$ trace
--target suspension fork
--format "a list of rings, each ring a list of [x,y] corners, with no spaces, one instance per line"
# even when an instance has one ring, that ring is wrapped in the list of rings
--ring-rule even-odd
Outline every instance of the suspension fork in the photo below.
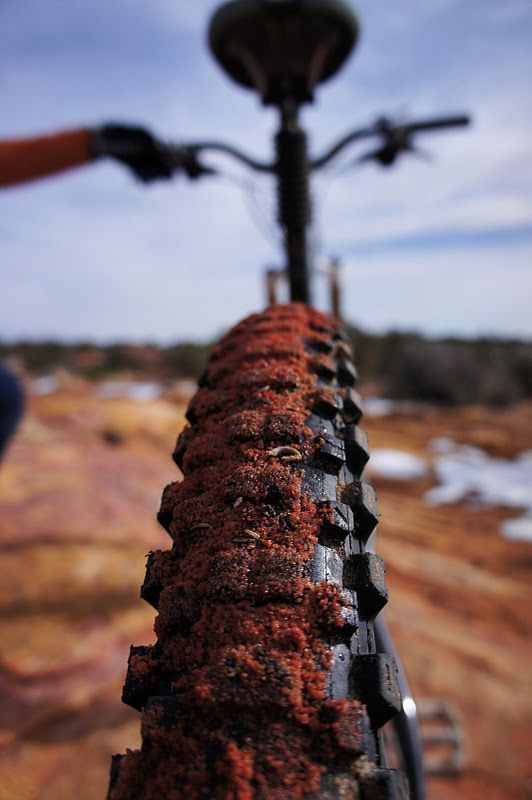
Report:
[[[279,130],[275,137],[276,153],[276,164],[275,169],[278,185],[278,220],[283,230],[287,270],[289,279],[291,300],[311,304],[310,272],[308,234],[312,216],[310,189],[310,167],[306,135],[299,123],[299,110],[296,102],[288,98],[281,106],[281,118]]]

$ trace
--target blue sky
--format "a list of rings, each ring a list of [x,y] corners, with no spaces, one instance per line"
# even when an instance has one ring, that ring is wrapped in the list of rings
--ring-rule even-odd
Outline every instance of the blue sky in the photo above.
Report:
[[[346,317],[369,329],[413,328],[432,333],[532,335],[532,162],[530,151],[532,120],[532,6],[528,0],[361,0],[357,5],[362,27],[360,46],[344,70],[318,93],[317,103],[303,113],[315,153],[348,128],[367,123],[380,113],[420,116],[467,110],[475,117],[469,131],[435,135],[419,142],[434,154],[434,162],[406,158],[386,173],[372,166],[315,182],[318,252],[343,259]],[[249,199],[230,181],[207,181],[192,185],[181,179],[144,188],[116,164],[100,163],[72,173],[0,193],[0,338],[126,339],[167,341],[186,337],[206,339],[263,304],[261,268],[279,262],[279,250],[272,234],[273,204],[269,179],[259,179],[256,192],[263,228],[259,230],[249,214]],[[216,136],[234,141],[257,155],[270,156],[275,112],[263,109],[253,95],[229,83],[204,46],[207,21],[216,3],[206,0],[91,0],[2,0],[0,7],[0,103],[3,111],[1,135],[8,137],[112,120],[141,122],[163,137],[186,140]],[[238,167],[224,161],[233,178],[243,176]]]

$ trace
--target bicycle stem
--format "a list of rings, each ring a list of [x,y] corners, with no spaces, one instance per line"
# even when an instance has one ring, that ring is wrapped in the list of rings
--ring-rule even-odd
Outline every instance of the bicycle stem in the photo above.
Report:
[[[291,300],[311,304],[308,232],[312,217],[310,187],[310,165],[306,135],[299,123],[299,106],[294,100],[286,99],[280,107],[280,127],[275,137],[276,155],[275,173],[277,177],[278,219],[283,231]]]

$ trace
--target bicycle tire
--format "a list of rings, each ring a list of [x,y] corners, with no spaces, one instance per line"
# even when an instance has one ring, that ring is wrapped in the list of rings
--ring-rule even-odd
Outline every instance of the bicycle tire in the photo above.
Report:
[[[173,458],[186,477],[165,488],[158,518],[173,539],[172,550],[150,553],[141,596],[158,610],[155,645],[132,647],[122,701],[142,712],[142,748],[113,757],[108,800],[297,800],[304,798],[358,798],[362,800],[407,800],[408,790],[404,774],[385,768],[379,728],[401,708],[393,657],[376,653],[372,622],[387,600],[383,561],[364,547],[377,523],[374,492],[359,478],[368,458],[366,439],[357,424],[362,414],[350,344],[335,319],[297,303],[272,307],[237,324],[215,348],[186,415],[189,423],[178,439]]]

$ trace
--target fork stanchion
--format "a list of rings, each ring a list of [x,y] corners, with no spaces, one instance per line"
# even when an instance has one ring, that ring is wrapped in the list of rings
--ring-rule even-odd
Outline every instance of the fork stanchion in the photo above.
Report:
[[[398,669],[398,681],[402,699],[402,707],[400,712],[391,722],[396,732],[404,762],[404,768],[409,780],[411,797],[412,800],[427,800],[425,775],[416,706],[401,663],[395,651],[394,644],[382,614],[375,620],[375,634],[378,651],[388,653],[395,656]]]
[[[332,316],[338,320],[342,322],[341,300],[340,267],[340,260],[337,258],[332,258],[329,263],[328,279],[329,281],[330,307]]]

